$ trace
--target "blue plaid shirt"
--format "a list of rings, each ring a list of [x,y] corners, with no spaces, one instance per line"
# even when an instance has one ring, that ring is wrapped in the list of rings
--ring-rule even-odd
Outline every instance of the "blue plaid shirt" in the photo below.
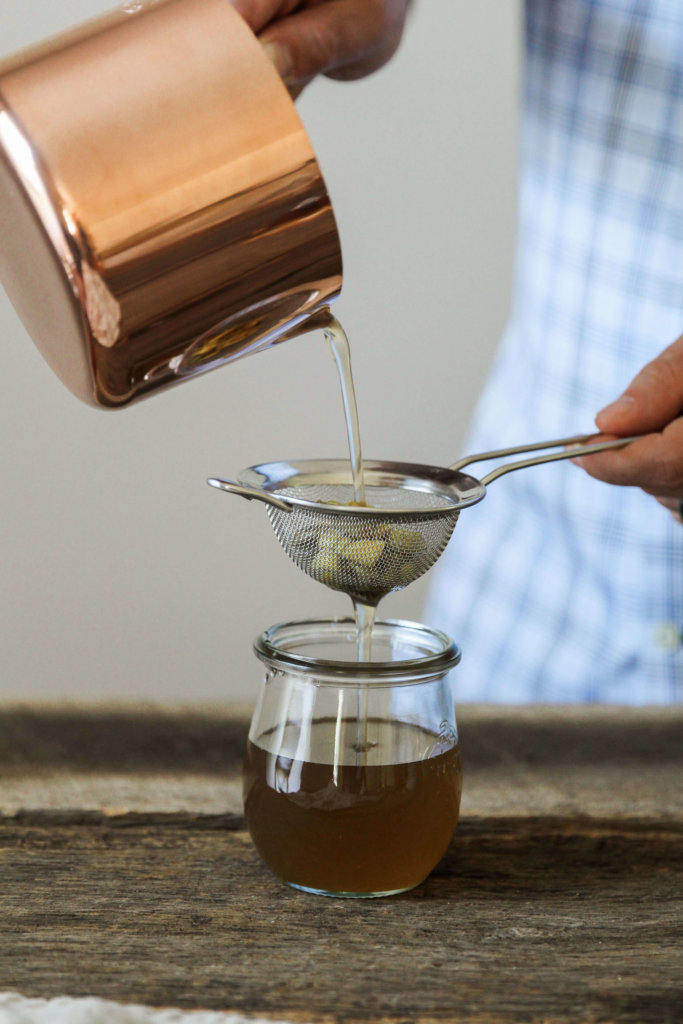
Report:
[[[526,7],[526,64],[521,147],[519,229],[514,298],[509,324],[476,413],[466,450],[471,452],[592,431],[595,412],[618,395],[638,370],[683,332],[683,2],[679,0],[528,0]],[[527,469],[495,480],[482,504],[463,511],[449,547],[434,572],[426,620],[446,630],[463,647],[463,661],[453,677],[457,701],[667,703],[683,698],[683,527],[641,490],[606,486],[567,462]],[[482,475],[493,466],[487,463],[467,470]]]

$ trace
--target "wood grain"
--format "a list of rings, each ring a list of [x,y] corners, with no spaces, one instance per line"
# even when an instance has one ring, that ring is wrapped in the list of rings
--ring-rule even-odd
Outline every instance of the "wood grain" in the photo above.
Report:
[[[683,858],[683,817],[680,813],[681,714],[677,712],[562,711],[469,709],[460,716],[470,803],[442,863],[421,887],[403,896],[377,901],[342,901],[309,896],[284,887],[261,866],[245,830],[240,808],[220,804],[226,778],[236,783],[247,718],[230,713],[12,710],[0,720],[0,921],[0,987],[36,996],[96,995],[120,1001],[198,1009],[225,1009],[295,1021],[391,1024],[453,1021],[457,1024],[678,1023],[683,999],[680,947]],[[129,792],[145,794],[124,808],[100,802],[101,789],[110,777],[129,779]],[[22,788],[35,799],[13,810],[2,794]],[[86,798],[76,806],[65,800],[76,777]],[[186,805],[199,780],[208,793],[195,807]],[[54,772],[60,776],[47,803],[40,799]],[[159,779],[174,780],[175,791],[152,792]],[[195,781],[183,791],[184,767]]]
[[[99,811],[106,815],[126,813],[241,813],[240,772],[249,719],[248,708],[162,708],[153,706],[73,707],[16,706],[0,709],[0,815],[26,810]],[[680,783],[683,760],[683,709],[624,709],[605,707],[487,707],[466,705],[457,710],[465,773],[462,811],[469,816],[574,815],[683,818],[683,788]]]
[[[524,1022],[591,1021],[675,1022],[681,1003],[680,956],[675,951],[683,856],[683,835],[680,826],[623,821],[476,818],[462,821],[444,861],[426,883],[408,895],[380,901],[345,901],[311,897],[282,886],[261,867],[245,832],[213,827],[217,823],[56,825],[4,824],[0,829],[3,928],[0,934],[0,986],[38,997],[64,993],[180,1007],[228,1009],[295,1020]]]

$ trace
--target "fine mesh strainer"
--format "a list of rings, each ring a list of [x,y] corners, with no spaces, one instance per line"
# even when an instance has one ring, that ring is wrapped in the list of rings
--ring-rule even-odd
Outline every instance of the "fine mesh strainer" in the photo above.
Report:
[[[589,435],[492,451],[463,458],[448,468],[384,461],[362,461],[367,506],[356,505],[349,460],[308,460],[262,464],[242,471],[238,483],[212,478],[207,481],[213,487],[266,503],[268,516],[281,546],[298,566],[312,578],[363,603],[374,606],[386,594],[404,588],[425,573],[439,557],[449,541],[461,510],[482,501],[489,483],[508,472],[543,463],[621,447],[634,441],[633,437],[588,444]],[[562,446],[562,451],[501,465],[480,480],[460,471],[470,463]]]

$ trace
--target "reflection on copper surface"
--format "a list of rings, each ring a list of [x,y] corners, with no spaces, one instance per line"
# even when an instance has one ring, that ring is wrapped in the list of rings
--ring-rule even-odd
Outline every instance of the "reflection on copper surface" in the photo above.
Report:
[[[12,155],[13,166],[31,204],[37,213],[45,231],[61,260],[69,277],[74,277],[76,265],[66,240],[53,197],[49,193],[37,158],[29,141],[24,135],[7,110],[0,109],[0,145],[5,152]]]
[[[10,173],[0,177],[0,218],[25,231],[25,241],[44,270],[45,290],[53,303],[77,301],[81,318],[63,315],[64,327],[54,339],[48,322],[29,307],[40,301],[40,290],[22,260],[7,268],[2,279],[36,342],[65,382],[85,401],[115,407],[311,328],[342,288],[340,245],[331,204],[313,152],[289,96],[256,39],[226,0],[164,0],[131,13],[118,11],[0,65],[0,155]]]

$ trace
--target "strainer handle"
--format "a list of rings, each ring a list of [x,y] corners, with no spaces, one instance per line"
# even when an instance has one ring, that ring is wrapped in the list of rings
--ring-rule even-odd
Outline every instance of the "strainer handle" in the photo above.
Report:
[[[482,478],[481,482],[486,486],[499,477],[513,471],[540,464],[592,454],[611,449],[621,448],[639,439],[640,435],[589,444],[584,443],[593,435],[580,435],[574,437],[498,450],[467,457],[454,464],[451,469],[458,470],[470,463],[553,447],[564,447],[562,451],[534,457],[507,464],[497,468]]]
[[[572,437],[550,441],[546,441],[506,448],[465,456],[448,467],[454,471],[458,471],[473,463],[545,449],[587,443],[592,435],[577,435]]]
[[[273,506],[282,511],[289,512],[293,512],[293,506],[285,501],[275,497],[267,492],[252,488],[245,487],[237,483],[216,478],[208,478],[207,483],[214,488],[232,493],[249,500],[257,500]]]

